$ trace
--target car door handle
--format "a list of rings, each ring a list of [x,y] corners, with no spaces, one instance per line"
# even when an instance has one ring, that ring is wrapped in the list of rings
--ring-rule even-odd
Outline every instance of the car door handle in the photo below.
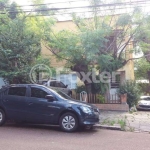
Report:
[[[8,100],[6,99],[4,99],[3,102],[8,102]]]
[[[32,105],[34,103],[31,102],[29,103],[28,104],[28,105]]]
[[[48,102],[48,100],[39,100],[39,102]]]

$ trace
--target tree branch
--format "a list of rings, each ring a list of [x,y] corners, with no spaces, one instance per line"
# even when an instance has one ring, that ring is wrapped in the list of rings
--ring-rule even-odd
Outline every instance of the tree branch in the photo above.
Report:
[[[60,58],[70,62],[73,63],[72,61],[66,58],[64,58],[56,53],[57,52],[52,51],[54,50],[52,49],[45,44],[46,43],[43,43],[45,47],[49,50],[56,56]]]
[[[120,52],[118,57],[120,60],[121,56],[121,55],[123,51],[126,47],[132,38],[133,36],[133,34],[132,34],[125,44],[121,50],[121,52]]]
[[[130,26],[129,24],[125,31],[121,40],[118,46],[118,50],[120,48],[121,44],[123,41],[128,30]],[[124,31],[125,27],[125,25],[123,29]]]
[[[131,60],[140,59],[144,57],[149,56],[150,54],[146,54],[148,55],[144,55],[140,57],[136,58],[131,58],[127,60],[126,60],[122,63],[125,65],[126,64]]]

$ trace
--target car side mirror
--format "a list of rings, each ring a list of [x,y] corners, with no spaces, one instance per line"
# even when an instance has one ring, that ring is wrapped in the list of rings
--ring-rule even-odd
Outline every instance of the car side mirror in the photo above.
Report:
[[[45,98],[49,101],[54,101],[55,100],[53,96],[51,95],[46,95],[46,97]]]
[[[67,86],[69,85],[65,85],[65,88],[69,87]]]

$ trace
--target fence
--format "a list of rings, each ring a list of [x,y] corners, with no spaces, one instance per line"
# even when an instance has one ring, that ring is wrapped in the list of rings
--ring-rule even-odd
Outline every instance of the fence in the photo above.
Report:
[[[119,96],[117,95],[119,94],[109,94],[106,96],[104,97],[106,98],[103,97],[99,94],[87,94],[86,102],[94,104],[120,104],[121,102],[121,100]],[[80,93],[75,93],[77,94],[73,94],[72,97],[73,98],[77,100],[80,100]]]

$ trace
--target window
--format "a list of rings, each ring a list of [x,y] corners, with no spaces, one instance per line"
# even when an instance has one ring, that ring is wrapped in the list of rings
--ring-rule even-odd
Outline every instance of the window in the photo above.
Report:
[[[48,96],[48,93],[41,89],[37,88],[31,87],[31,97],[41,98],[45,98],[46,96],[47,94]]]
[[[66,87],[61,81],[60,83],[60,87],[65,88]]]
[[[9,87],[8,95],[12,95],[21,96],[25,96],[26,92],[26,87],[11,87],[10,89]]]
[[[60,84],[60,82],[56,82],[56,87],[61,87]]]
[[[50,86],[55,87],[56,81],[52,81],[51,83],[50,81]]]

